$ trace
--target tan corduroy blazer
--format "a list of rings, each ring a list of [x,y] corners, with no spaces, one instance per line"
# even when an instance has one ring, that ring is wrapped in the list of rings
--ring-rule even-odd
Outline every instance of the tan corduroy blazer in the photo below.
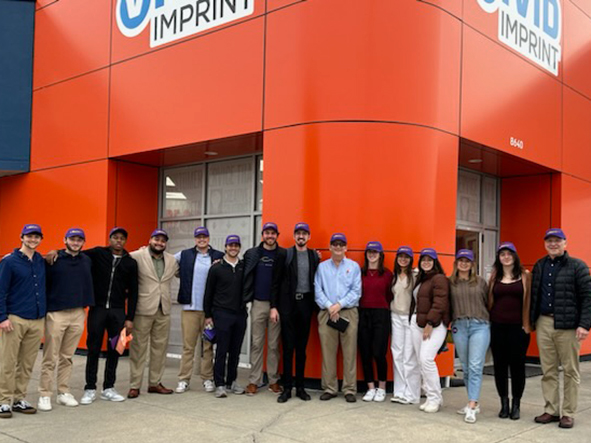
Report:
[[[129,254],[137,261],[138,267],[138,299],[136,315],[155,315],[160,304],[162,304],[162,310],[165,315],[169,315],[171,307],[171,296],[170,291],[171,283],[178,269],[178,265],[175,257],[171,254],[164,252],[164,260],[165,268],[161,280],[159,280],[148,247],[143,247]]]

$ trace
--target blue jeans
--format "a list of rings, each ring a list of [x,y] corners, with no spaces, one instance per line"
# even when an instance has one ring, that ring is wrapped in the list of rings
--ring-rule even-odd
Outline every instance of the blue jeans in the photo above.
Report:
[[[455,347],[463,368],[465,384],[467,388],[469,401],[478,401],[480,396],[485,358],[490,342],[490,323],[486,321],[474,319],[460,319],[453,322],[452,330]]]

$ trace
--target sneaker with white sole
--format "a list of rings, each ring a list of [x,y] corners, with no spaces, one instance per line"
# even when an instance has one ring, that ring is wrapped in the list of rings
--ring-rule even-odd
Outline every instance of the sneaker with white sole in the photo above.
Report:
[[[421,411],[425,411],[424,410],[428,403],[426,400],[425,402],[420,405],[419,408]]]
[[[216,389],[215,383],[211,380],[205,380],[204,382],[203,380],[203,385],[205,392],[214,392]]]
[[[37,409],[40,411],[44,411],[44,412],[52,410],[51,399],[49,396],[40,396],[38,402]]]
[[[180,381],[179,381],[175,390],[176,393],[183,393],[189,390],[189,382],[182,380]]]
[[[10,418],[12,417],[12,413],[11,406],[8,404],[1,404],[0,407],[0,418]]]
[[[116,402],[120,402],[125,401],[125,398],[116,391],[115,388],[109,388],[104,390],[103,390],[100,396],[101,399],[103,400]]]
[[[95,401],[96,399],[96,390],[94,389],[88,389],[86,390],[85,390],[83,395],[80,401],[80,404],[84,405],[88,405]]]
[[[57,399],[57,403],[64,406],[71,407],[77,407],[79,404],[71,393],[61,393],[63,394],[58,394]]]
[[[439,411],[441,405],[437,403],[434,403],[426,402],[425,406],[423,409],[424,412],[429,413],[435,413]]]
[[[35,414],[37,411],[37,409],[33,407],[30,403],[25,400],[22,399],[18,401],[13,403],[12,408],[12,412],[19,412],[25,414]]]
[[[376,391],[376,393],[373,399],[373,401],[378,402],[382,402],[385,400],[386,396],[386,392],[384,389],[378,388]]]
[[[366,402],[370,402],[373,401],[376,394],[376,389],[369,389],[365,394],[362,399],[362,400]]]
[[[391,398],[391,402],[393,402],[405,405],[411,404],[412,402],[407,399],[403,397],[398,396],[394,396]]]
[[[218,386],[215,390],[215,394],[213,395],[217,398],[226,398],[227,396],[226,390],[224,386]]]
[[[229,391],[236,395],[241,395],[245,393],[245,389],[241,386],[235,381],[234,381],[231,386],[227,388]]]
[[[469,405],[467,405],[455,412],[459,415],[465,415],[468,409],[470,409]],[[480,407],[478,404],[474,409],[476,414],[480,413]]]
[[[477,411],[476,413],[476,408],[466,408],[466,413],[464,419],[465,422],[470,423],[472,424],[476,422],[476,417]]]

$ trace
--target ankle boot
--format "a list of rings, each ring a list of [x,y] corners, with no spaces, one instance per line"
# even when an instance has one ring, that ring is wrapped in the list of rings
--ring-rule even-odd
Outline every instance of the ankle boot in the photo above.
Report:
[[[510,412],[509,409],[509,398],[507,397],[501,397],[501,409],[498,415],[499,417],[504,419],[509,417]]]
[[[513,398],[512,403],[511,411],[510,413],[510,417],[512,420],[516,420],[520,419],[520,398]]]

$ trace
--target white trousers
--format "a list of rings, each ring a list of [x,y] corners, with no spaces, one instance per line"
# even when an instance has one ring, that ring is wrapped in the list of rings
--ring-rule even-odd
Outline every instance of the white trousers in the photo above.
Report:
[[[435,359],[438,351],[446,338],[447,330],[445,326],[441,324],[433,329],[431,336],[428,340],[423,340],[423,328],[419,327],[416,322],[416,317],[414,314],[411,320],[411,331],[413,346],[418,357],[423,389],[427,397],[427,402],[434,404],[442,404],[443,400],[439,374]]]
[[[418,403],[420,400],[421,379],[418,359],[414,349],[411,334],[410,322],[408,315],[402,315],[392,312],[391,317],[392,332],[391,347],[394,365],[394,388],[393,395],[407,400],[412,403]]]

